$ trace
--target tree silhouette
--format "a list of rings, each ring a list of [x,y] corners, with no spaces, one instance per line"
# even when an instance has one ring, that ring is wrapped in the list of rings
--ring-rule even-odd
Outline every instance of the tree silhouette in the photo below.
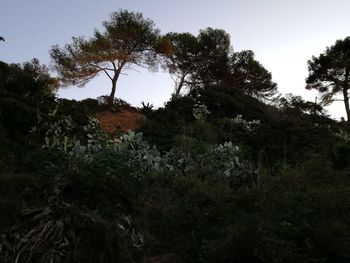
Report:
[[[231,85],[241,90],[245,93],[261,99],[268,99],[277,93],[277,84],[272,81],[272,76],[270,72],[263,67],[261,63],[255,60],[253,51],[249,50],[245,50],[238,52],[233,52],[229,58],[229,67],[228,74],[226,77],[226,82]]]
[[[163,60],[162,67],[168,70],[174,81],[175,85],[174,93],[177,97],[184,86],[190,86],[192,83],[191,76],[197,64],[199,53],[199,48],[198,41],[196,37],[189,33],[167,33],[163,38],[164,42],[170,47],[163,53]]]
[[[292,93],[288,93],[283,97],[278,98],[279,105],[282,109],[291,111],[291,110],[299,114],[304,113],[316,115],[321,115],[326,116],[326,112],[322,106],[314,102],[309,101],[305,101],[302,97],[297,95],[293,95]]]
[[[167,69],[172,76],[175,82],[175,95],[179,95],[182,89],[185,87],[192,89],[196,87],[201,87],[209,85],[217,84],[224,78],[227,69],[228,55],[230,51],[230,37],[225,31],[220,29],[207,28],[200,31],[197,37],[189,33],[169,33],[165,35],[163,39],[169,46],[169,50],[167,52],[163,52],[164,61],[163,62],[163,67]]]
[[[350,117],[349,96],[348,91],[350,87],[349,85],[350,63],[350,37],[348,37],[343,40],[337,40],[335,45],[326,48],[325,52],[316,57],[313,56],[308,62],[309,75],[306,80],[307,85],[305,89],[316,89],[321,95],[322,102],[324,105],[328,105],[334,101],[339,99],[335,96],[341,93],[342,97],[341,101],[344,101],[348,122],[350,121]]]
[[[1,63],[0,68],[0,97],[11,96],[26,102],[31,105],[39,104],[49,98],[53,98],[59,86],[59,82],[57,78],[52,77],[47,66],[40,63],[38,59],[35,58],[30,61],[22,64],[9,64]]]
[[[0,130],[8,131],[9,136],[17,140],[19,135],[27,135],[29,130],[35,125],[37,124],[37,114],[41,114],[50,108],[56,106],[55,93],[59,86],[59,81],[50,75],[48,67],[40,63],[38,59],[34,59],[30,61],[20,64],[7,64],[0,61]]]
[[[109,96],[109,102],[112,103],[115,96],[116,88],[116,84],[121,73],[125,70],[129,69],[133,66],[153,67],[156,61],[155,48],[155,44],[159,33],[152,20],[144,18],[141,13],[136,13],[125,10],[112,13],[109,21],[103,21],[105,32],[100,32],[96,30],[93,37],[87,40],[82,37],[73,37],[73,43],[61,48],[57,45],[53,46],[51,50],[51,56],[55,63],[55,67],[59,74],[64,85],[74,85],[83,86],[89,81],[100,73],[104,73],[111,81],[111,92]]]
[[[200,31],[198,37],[198,41],[200,49],[200,59],[193,78],[199,83],[205,85],[205,86],[219,84],[224,78],[228,69],[228,57],[231,51],[230,39],[230,35],[222,29],[214,29],[209,27]]]

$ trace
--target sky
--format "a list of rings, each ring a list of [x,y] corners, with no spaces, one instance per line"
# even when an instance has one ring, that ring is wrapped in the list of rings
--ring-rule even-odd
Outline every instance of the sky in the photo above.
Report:
[[[170,32],[189,32],[197,36],[199,30],[208,27],[224,29],[231,37],[231,41],[234,51],[253,50],[257,60],[272,73],[273,78],[282,94],[289,93],[302,96],[306,100],[315,101],[316,92],[305,90],[305,79],[308,75],[307,62],[313,56],[317,56],[338,39],[343,39],[349,35],[350,17],[350,0],[218,0],[214,1],[204,0],[178,0],[174,1],[160,0],[103,0],[99,1],[85,0],[0,0],[0,34],[6,41],[0,43],[0,60],[9,63],[21,63],[36,58],[46,65],[53,66],[48,52],[53,45],[58,44],[62,47],[67,43],[71,43],[72,37],[82,36],[89,38],[95,29],[103,30],[102,21],[108,20],[110,13],[123,9],[140,12],[147,18],[152,19],[163,34]],[[174,85],[169,75],[161,70],[155,73],[144,69],[137,69],[122,75],[117,84],[117,96],[135,106],[140,106],[141,101],[148,102],[161,107],[170,98]],[[70,87],[59,89],[58,97],[79,99],[92,98],[109,94],[111,85],[107,78],[101,75],[82,88]],[[328,109],[333,118],[338,119],[345,114],[343,102],[336,102]]]

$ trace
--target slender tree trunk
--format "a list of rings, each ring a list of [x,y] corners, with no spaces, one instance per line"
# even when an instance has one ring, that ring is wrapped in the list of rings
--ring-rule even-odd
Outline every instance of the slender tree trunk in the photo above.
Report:
[[[345,89],[344,87],[343,92],[344,100],[347,117],[347,120],[350,125],[350,109],[349,102],[348,89]]]
[[[112,105],[115,97],[116,89],[117,80],[118,80],[121,70],[121,68],[119,68],[115,73],[115,74],[111,81],[112,81],[112,89],[110,94],[108,98],[108,101],[109,105]]]
[[[114,100],[116,89],[116,80],[113,79],[112,82],[112,89],[108,99],[108,103],[111,105],[112,105]]]
[[[349,71],[346,67],[345,72],[345,77],[343,90],[343,94],[345,106],[347,117],[348,124],[350,124],[350,112],[349,99],[348,90],[349,88],[348,83],[349,75]]]
[[[180,80],[179,83],[175,89],[175,95],[177,96],[179,95],[182,88],[183,87],[186,75],[183,75]]]

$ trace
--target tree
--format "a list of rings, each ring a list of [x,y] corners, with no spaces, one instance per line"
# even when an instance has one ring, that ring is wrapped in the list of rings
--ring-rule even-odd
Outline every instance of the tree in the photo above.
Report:
[[[199,50],[198,41],[196,37],[189,33],[169,33],[164,36],[164,46],[168,45],[170,47],[163,52],[163,68],[168,70],[174,81],[175,85],[174,93],[177,97],[184,86],[188,86],[192,84],[191,76],[197,65],[198,56]]]
[[[136,13],[125,10],[121,10],[111,14],[109,21],[103,21],[105,32],[100,32],[96,29],[93,37],[88,40],[82,37],[73,37],[73,43],[65,45],[63,49],[56,45],[51,48],[51,56],[55,63],[55,67],[60,75],[64,85],[74,85],[83,86],[93,78],[102,72],[110,79],[112,87],[108,102],[112,103],[116,92],[116,85],[119,77],[122,72],[136,65],[146,67],[150,67],[154,66],[156,61],[155,50],[155,44],[159,34],[159,30],[155,28],[154,21],[144,18],[141,13]]]
[[[175,95],[179,95],[185,86],[191,90],[200,87],[217,85],[224,82],[248,94],[259,98],[268,99],[277,93],[277,84],[272,81],[271,73],[264,68],[254,57],[254,53],[248,50],[237,52],[233,52],[230,42],[230,36],[223,29],[214,29],[209,27],[199,32],[198,36],[194,36],[189,33],[169,33],[163,37],[163,48],[167,47],[163,53],[163,68],[168,70],[175,82]]]
[[[0,62],[0,131],[2,128],[10,134],[8,135],[14,138],[19,134],[27,134],[30,128],[34,126],[37,119],[36,117],[38,112],[44,112],[55,103],[55,93],[57,90],[60,82],[55,78],[50,76],[48,68],[42,64],[37,59],[33,59],[32,61],[21,64],[7,64],[3,62]]]
[[[326,116],[326,112],[322,106],[314,102],[309,101],[305,101],[301,96],[294,95],[290,93],[288,93],[283,97],[279,98],[279,106],[284,110],[292,110],[297,113],[309,114]]]
[[[335,45],[326,48],[325,52],[316,57],[313,56],[311,60],[308,61],[308,65],[309,75],[306,80],[306,89],[316,89],[321,95],[321,100],[324,105],[328,105],[336,100],[344,101],[348,122],[350,121],[350,112],[348,91],[350,87],[349,85],[350,63],[350,37],[348,37],[343,40],[337,40]],[[342,99],[335,98],[338,94],[342,94]]]
[[[214,85],[219,84],[224,78],[228,69],[228,58],[231,51],[230,36],[228,33],[221,29],[214,29],[209,27],[200,31],[198,37],[197,35],[200,50],[199,55],[200,59],[197,67],[196,68],[196,72],[194,72],[194,78],[196,82],[205,86]]]
[[[189,33],[169,33],[162,38],[169,46],[166,52],[162,52],[164,60],[163,63],[163,67],[169,71],[173,78],[175,83],[175,95],[179,95],[182,89],[185,87],[192,89],[196,87],[202,87],[208,85],[218,84],[222,80],[227,68],[228,55],[230,51],[230,37],[224,30],[218,29],[207,28],[200,31],[197,37]]]
[[[229,59],[229,68],[228,73],[226,77],[226,82],[231,85],[241,90],[245,93],[256,97],[262,99],[266,99],[270,98],[277,93],[277,84],[272,81],[272,77],[271,73],[267,70],[256,60],[255,60],[253,51],[249,50],[244,50],[240,52],[233,52]]]
[[[2,98],[7,97],[16,98],[19,100],[24,101],[32,106],[44,103],[47,100],[53,98],[59,86],[59,82],[57,78],[52,77],[49,73],[49,68],[45,65],[40,63],[38,59],[34,58],[30,62],[26,62],[21,65],[19,64],[10,64],[0,63],[0,94]]]

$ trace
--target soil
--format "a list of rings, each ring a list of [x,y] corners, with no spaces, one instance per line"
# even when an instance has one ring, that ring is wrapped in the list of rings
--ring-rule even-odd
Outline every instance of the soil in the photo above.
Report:
[[[116,112],[109,111],[105,111],[97,112],[95,116],[99,119],[102,129],[108,132],[123,131],[125,132],[129,130],[135,130],[139,128],[141,124],[145,117],[143,114],[136,110],[132,109],[123,109]]]

